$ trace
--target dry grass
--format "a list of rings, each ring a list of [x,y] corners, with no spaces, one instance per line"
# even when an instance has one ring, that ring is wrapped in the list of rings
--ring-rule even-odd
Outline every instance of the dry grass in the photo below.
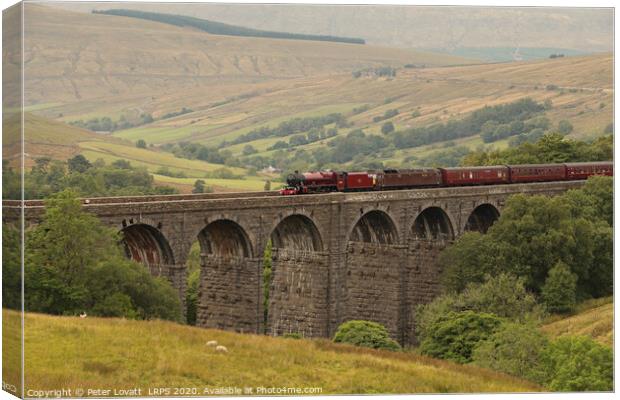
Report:
[[[567,317],[562,318],[557,316],[551,318],[550,322],[543,326],[543,331],[555,338],[564,335],[584,335],[589,336],[601,343],[609,346],[613,346],[613,298],[609,297],[584,304],[580,306],[575,314]]]
[[[202,391],[206,387],[321,387],[322,394],[363,393],[516,392],[540,390],[537,386],[508,376],[483,369],[436,360],[412,354],[369,350],[334,344],[327,340],[297,340],[196,328],[160,321],[143,322],[119,319],[60,317],[28,313],[25,317],[26,389],[37,389],[63,387],[82,387],[117,388],[140,387],[146,390],[150,387],[195,387]],[[19,349],[16,337],[5,337],[5,357],[9,357]],[[205,344],[214,339],[228,348],[228,355],[219,354]],[[19,313],[5,310],[3,316],[5,326],[18,320]]]

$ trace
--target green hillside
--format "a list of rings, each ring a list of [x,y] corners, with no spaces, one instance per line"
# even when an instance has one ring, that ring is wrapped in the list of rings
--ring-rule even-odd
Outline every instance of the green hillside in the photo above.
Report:
[[[155,178],[156,183],[176,187],[182,192],[189,192],[197,179],[203,179],[207,185],[219,191],[234,191],[263,190],[266,179],[278,184],[277,176],[266,174],[249,175],[245,168],[231,167],[198,160],[189,160],[176,157],[170,153],[153,148],[137,148],[134,142],[117,138],[110,135],[96,133],[39,116],[29,112],[25,114],[25,136],[26,168],[29,169],[38,157],[48,157],[58,160],[66,160],[78,154],[82,154],[92,162],[101,159],[108,164],[120,159],[129,161],[133,166],[146,168]],[[19,138],[18,119],[5,121],[7,135],[5,140],[13,145],[4,148],[4,157],[15,167],[19,162],[17,142],[13,139]],[[161,170],[166,170],[178,178],[162,175]],[[234,178],[223,178],[221,171],[225,171]]]
[[[609,346],[613,346],[613,297],[598,299],[589,303],[587,302],[580,306],[575,314],[570,316],[558,319],[554,318],[547,324],[543,326],[543,331],[553,337],[557,337],[565,335],[583,335],[590,336],[599,342]]]
[[[25,361],[27,368],[25,373],[27,389],[40,389],[60,387],[125,388],[182,387],[197,388],[202,396],[205,388],[212,389],[219,387],[302,387],[322,388],[321,394],[501,392],[538,391],[538,387],[527,382],[488,370],[436,360],[412,354],[370,350],[335,344],[327,340],[298,340],[228,332],[198,328],[160,321],[141,321],[114,319],[63,317],[34,314],[25,314]],[[4,339],[4,381],[16,382],[16,374],[5,361],[12,360],[19,350],[18,335],[6,335]],[[3,326],[15,326],[20,314],[9,310],[3,310]],[[228,348],[228,354],[221,354],[205,344],[210,340],[214,340]]]

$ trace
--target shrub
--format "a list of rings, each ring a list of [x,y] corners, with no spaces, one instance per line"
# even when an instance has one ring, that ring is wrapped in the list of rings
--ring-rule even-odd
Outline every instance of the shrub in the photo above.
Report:
[[[571,272],[568,266],[564,263],[560,261],[549,271],[549,274],[542,289],[542,299],[549,312],[564,313],[569,312],[573,310],[576,304],[576,294],[577,276]]]
[[[511,275],[502,273],[495,277],[488,277],[485,283],[472,283],[461,293],[450,293],[442,295],[430,303],[419,307],[417,311],[417,329],[420,341],[429,336],[435,323],[446,315],[452,312],[470,311],[490,313],[500,317],[519,322],[531,321],[536,322],[543,318],[543,313],[534,296],[525,289],[524,280]]]
[[[474,363],[479,366],[503,372],[542,384],[545,380],[542,364],[541,354],[548,344],[548,338],[532,325],[509,322],[502,324],[501,328],[485,340],[480,342],[473,352],[472,357]]]
[[[295,332],[290,332],[292,333],[287,333],[283,335],[284,338],[295,339],[301,339],[302,337],[303,336],[299,333]]]
[[[385,327],[381,324],[369,321],[357,320],[352,320],[344,323],[339,326],[334,338],[334,342],[353,344],[357,346],[396,351],[400,349],[400,345],[390,337]]]
[[[395,129],[394,124],[390,121],[385,123],[384,123],[381,128],[382,135],[383,134],[387,134],[393,132]]]
[[[582,336],[563,336],[552,342],[542,354],[544,372],[548,376],[544,386],[554,391],[613,391],[613,353],[611,349],[600,344],[588,337]]]
[[[474,349],[481,341],[486,339],[498,330],[503,320],[493,314],[485,313],[476,313],[472,311],[466,311],[458,313],[452,312],[444,315],[431,325],[427,336],[422,342],[420,346],[420,350],[423,354],[438,358],[450,360],[460,363],[467,363],[472,361],[472,353]]]
[[[566,135],[572,132],[573,130],[573,126],[569,121],[565,120],[561,120],[558,124],[558,130],[561,134]]]

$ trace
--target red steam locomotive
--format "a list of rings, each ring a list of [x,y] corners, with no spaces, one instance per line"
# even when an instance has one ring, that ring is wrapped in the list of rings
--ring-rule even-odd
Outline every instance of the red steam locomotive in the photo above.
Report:
[[[287,177],[287,187],[279,191],[281,195],[292,195],[312,193],[368,191],[423,188],[461,186],[491,185],[502,184],[576,180],[583,180],[594,175],[613,176],[613,162],[587,162],[585,163],[540,164],[445,168],[389,169],[381,171],[355,172],[344,172],[324,171],[300,173],[296,171]]]

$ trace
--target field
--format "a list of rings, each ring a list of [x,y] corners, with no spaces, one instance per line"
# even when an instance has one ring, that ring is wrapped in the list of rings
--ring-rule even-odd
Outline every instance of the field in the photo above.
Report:
[[[218,387],[322,387],[322,394],[361,393],[523,392],[540,390],[536,385],[487,370],[445,362],[411,354],[369,350],[334,344],[327,340],[299,340],[244,334],[197,328],[159,321],[144,322],[120,319],[61,317],[33,314],[25,314],[25,372],[27,389],[40,389],[62,387],[103,388],[114,389],[141,387],[144,391],[156,387],[182,387],[197,388],[202,396],[205,388],[214,389]],[[4,343],[6,361],[19,349],[16,336],[7,336]],[[3,322],[5,326],[16,323],[20,314],[9,310],[3,310]],[[211,339],[228,347],[229,354],[219,354],[205,344]],[[15,376],[5,363],[4,381],[14,381]]]
[[[613,347],[613,298],[609,298],[599,299],[589,303],[587,302],[580,306],[575,314],[567,317],[551,321],[547,324],[543,326],[543,331],[553,337],[556,337],[568,334],[573,335],[583,335],[590,336],[601,343]]]

